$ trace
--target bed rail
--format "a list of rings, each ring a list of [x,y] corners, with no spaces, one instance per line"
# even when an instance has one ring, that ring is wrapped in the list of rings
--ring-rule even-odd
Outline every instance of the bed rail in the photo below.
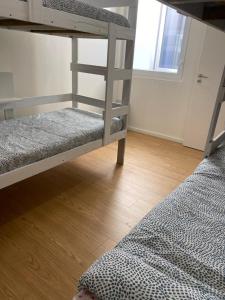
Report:
[[[1,0],[0,7],[0,17],[11,18],[18,20],[28,21],[29,20],[28,7],[27,3],[23,1],[17,0]]]
[[[62,94],[60,95],[53,95],[47,96],[31,97],[19,98],[1,99],[0,102],[0,111],[3,111],[5,120],[12,119],[14,118],[14,110],[37,106],[39,106],[49,104],[53,104],[72,101],[73,99],[73,95],[71,94]]]
[[[131,6],[136,2],[133,0],[82,0],[82,2],[98,7],[106,8],[109,7],[127,7]]]
[[[13,184],[43,172],[60,165],[71,160],[79,157],[89,152],[97,149],[101,147],[101,143],[102,143],[101,139],[100,139],[75,148],[71,150],[64,152],[58,154],[49,158],[33,163],[24,167],[19,168],[4,174],[0,175],[0,189],[2,189]]]
[[[62,102],[66,102],[71,101],[73,100],[72,95],[73,94],[62,94],[58,95],[43,96],[29,97],[19,98],[1,99],[0,102],[0,110],[10,109],[23,108],[37,106],[41,105],[52,104]]]
[[[41,0],[29,0],[25,1],[17,0],[0,0],[0,16],[3,20],[0,20],[0,26],[4,28],[41,33],[55,35],[71,37],[77,35],[81,38],[82,34],[86,36],[91,35],[106,37],[108,36],[108,23],[106,22],[65,12],[50,8],[44,7]],[[114,7],[118,8],[122,7],[126,7],[129,12],[128,14],[131,28],[127,28],[122,26],[117,25],[118,31],[121,34],[120,39],[126,39],[130,34],[130,38],[134,38],[135,28],[135,24],[136,0],[130,0],[132,1],[124,0],[120,1],[116,0],[95,0],[91,1],[85,0],[79,0],[99,7]]]
[[[131,26],[132,27],[135,29],[136,29],[136,24],[137,6],[137,0],[83,0],[81,1],[92,5],[95,6],[103,8],[114,8],[123,7],[128,8],[128,19]]]

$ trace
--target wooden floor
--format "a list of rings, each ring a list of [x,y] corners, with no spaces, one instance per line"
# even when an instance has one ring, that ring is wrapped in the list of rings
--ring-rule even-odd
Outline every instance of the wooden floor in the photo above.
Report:
[[[129,135],[125,166],[116,168],[116,145],[112,145],[88,154],[74,161],[61,166],[6,189],[0,191],[0,299],[53,300],[70,300],[75,292],[75,286],[80,276],[96,258],[112,247],[152,208],[190,174],[200,161],[202,153],[171,142],[139,134],[131,133]]]

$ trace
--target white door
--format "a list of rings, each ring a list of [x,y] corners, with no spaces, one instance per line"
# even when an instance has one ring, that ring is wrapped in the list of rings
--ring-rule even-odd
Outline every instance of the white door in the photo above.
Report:
[[[225,62],[225,33],[213,28],[206,26],[205,36],[202,47],[202,51],[196,71],[195,77],[193,81],[193,86],[191,91],[188,111],[185,124],[184,137],[184,145],[195,149],[204,150],[213,110]],[[220,118],[217,131],[220,131],[224,124],[225,114],[224,117]]]

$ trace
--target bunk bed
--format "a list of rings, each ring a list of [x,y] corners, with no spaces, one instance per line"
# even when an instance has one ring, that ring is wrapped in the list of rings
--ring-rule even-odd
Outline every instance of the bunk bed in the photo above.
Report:
[[[72,60],[71,64],[72,78],[72,91],[68,94],[45,96],[40,97],[3,99],[0,100],[0,109],[4,112],[5,120],[0,122],[0,189],[54,167],[69,160],[118,140],[118,147],[117,164],[123,164],[125,148],[132,76],[137,10],[137,0],[61,0],[57,1],[51,0],[0,0],[0,28],[67,37],[72,39]],[[78,63],[78,38],[108,39],[108,54],[106,67],[82,64]],[[104,77],[106,85],[105,101],[95,99],[78,94],[78,72],[100,75]],[[63,110],[15,119],[14,114],[14,109],[66,102],[71,102],[70,108]],[[115,68],[116,46],[117,39],[126,41],[124,65],[120,69]],[[122,101],[113,101],[113,91],[114,81],[123,81]],[[79,104],[83,104],[97,108],[103,111],[100,115],[79,109]],[[124,8],[127,14],[127,18],[104,8]]]
[[[225,100],[225,69],[220,85],[209,132],[205,152],[205,158],[192,175],[159,205],[154,209],[113,249],[105,254],[92,265],[83,275],[80,279],[78,287],[79,293],[74,300],[107,300],[116,299],[125,300],[129,299],[142,300],[170,300],[174,299],[191,300],[225,300],[225,184],[225,130],[219,136],[214,137],[217,122],[222,104]],[[176,8],[179,12],[196,18],[225,31],[225,1],[195,0],[162,0],[162,2]]]

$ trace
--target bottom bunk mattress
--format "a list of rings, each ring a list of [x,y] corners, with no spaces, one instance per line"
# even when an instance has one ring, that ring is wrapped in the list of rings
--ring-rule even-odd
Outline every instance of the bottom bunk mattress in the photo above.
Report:
[[[104,131],[104,122],[101,115],[72,108],[68,108],[57,111],[44,113],[38,115],[30,116],[12,120],[2,121],[0,123],[0,174],[2,174],[47,158],[99,139],[102,139]],[[118,118],[113,118],[111,132],[116,133],[122,129],[122,121]]]
[[[80,293],[77,299],[120,300],[127,300],[131,299],[140,300],[219,300],[225,299],[225,148],[221,148],[209,158],[204,160],[189,178],[163,202],[148,214],[113,250],[108,252],[99,260],[93,264],[80,280],[79,287]]]

